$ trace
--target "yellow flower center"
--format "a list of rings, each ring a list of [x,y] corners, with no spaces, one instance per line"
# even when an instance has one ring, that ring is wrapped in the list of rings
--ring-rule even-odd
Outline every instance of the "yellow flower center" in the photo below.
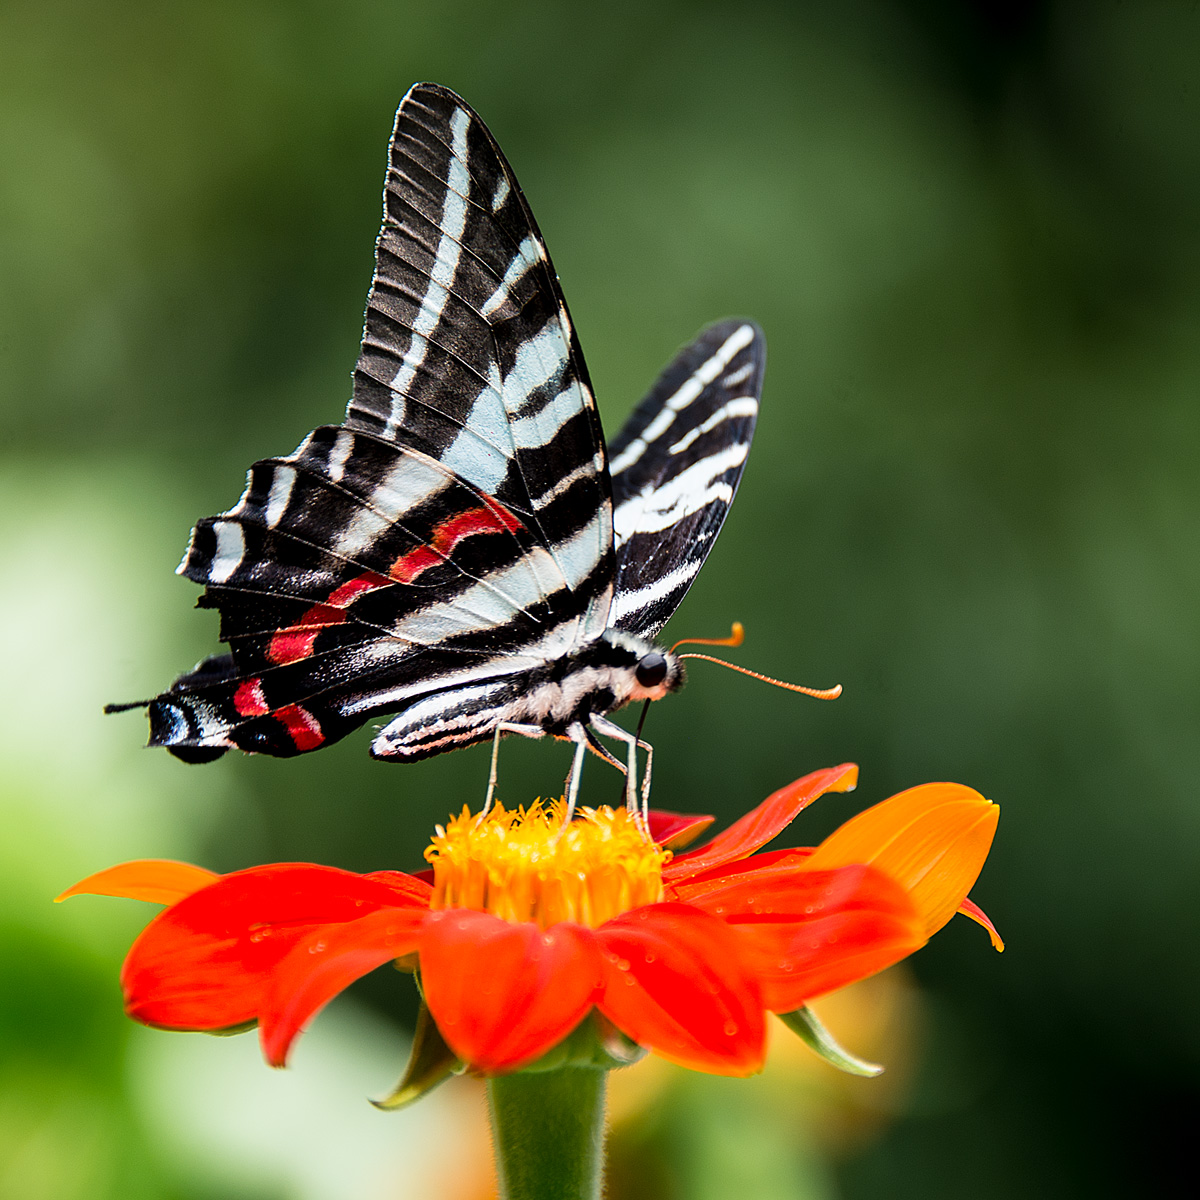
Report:
[[[579,810],[571,823],[564,826],[565,803],[537,801],[527,809],[507,810],[499,804],[482,820],[466,810],[440,827],[424,855],[434,870],[432,909],[467,908],[487,912],[511,922],[534,922],[543,928],[566,920],[594,928],[622,912],[663,899],[662,868],[672,855],[649,842],[627,810],[606,807]]]

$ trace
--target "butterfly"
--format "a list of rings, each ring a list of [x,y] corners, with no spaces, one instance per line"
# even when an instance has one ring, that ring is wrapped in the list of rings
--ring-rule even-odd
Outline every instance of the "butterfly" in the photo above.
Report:
[[[568,739],[575,747],[566,793],[573,811],[585,751],[592,750],[626,772],[628,801],[633,808],[638,746],[647,752],[642,804],[649,788],[651,748],[607,717],[630,701],[659,699],[684,684],[682,657],[652,640],[682,600],[713,545],[741,479],[756,421],[765,360],[764,335],[750,320],[726,320],[708,327],[676,356],[609,446],[605,443],[582,353],[544,241],[510,166],[483,121],[446,87],[422,82],[408,91],[395,116],[364,333],[345,422],[313,430],[292,454],[255,462],[237,505],[196,525],[178,572],[205,587],[198,606],[217,608],[227,654],[209,657],[148,703],[150,742],[191,763],[213,760],[232,748],[282,757],[329,746],[373,717],[392,715],[370,745],[376,759],[407,762],[492,739],[491,800],[499,739],[507,733]],[[624,743],[628,761],[615,759],[596,735]]]

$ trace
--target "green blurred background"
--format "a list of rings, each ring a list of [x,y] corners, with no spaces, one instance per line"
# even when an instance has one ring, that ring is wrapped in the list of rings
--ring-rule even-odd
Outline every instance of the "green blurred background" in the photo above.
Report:
[[[129,901],[48,901],[78,876],[129,856],[179,856],[224,869],[287,858],[361,869],[416,866],[431,823],[484,790],[486,749],[402,768],[368,760],[369,730],[302,760],[228,758],[198,769],[146,750],[140,717],[102,718],[102,702],[149,695],[215,646],[215,615],[190,611],[196,588],[172,574],[193,520],[231,505],[252,459],[289,451],[312,426],[341,418],[358,341],[392,111],[411,81],[431,78],[457,89],[483,114],[514,165],[560,270],[610,433],[678,346],[713,318],[746,313],[766,328],[770,360],[757,442],[723,538],[668,633],[703,637],[746,623],[745,665],[847,693],[822,705],[695,663],[689,688],[652,712],[657,805],[733,816],[800,773],[849,758],[864,766],[859,793],[822,801],[795,834],[810,843],[864,804],[931,778],[971,783],[1004,807],[996,849],[975,894],[1010,942],[1003,958],[961,919],[916,958],[904,987],[915,1006],[908,1055],[902,1086],[857,1096],[856,1137],[822,1138],[824,1102],[734,1081],[679,1081],[621,1142],[613,1195],[753,1200],[1168,1195],[1193,1168],[1200,1047],[1199,698],[1200,389],[1200,11],[1195,4],[950,0],[567,4],[550,0],[211,2],[6,0],[0,8],[0,749],[0,1197],[42,1200],[459,1195],[441,1176],[478,1104],[448,1090],[408,1114],[380,1115],[361,1100],[393,1083],[413,1009],[408,982],[383,971],[321,1017],[289,1074],[267,1073],[250,1037],[225,1041],[136,1030],[121,1017],[116,970],[147,909]],[[570,757],[563,747],[507,743],[501,797],[555,793]],[[619,778],[597,763],[585,775],[585,800],[615,802]]]

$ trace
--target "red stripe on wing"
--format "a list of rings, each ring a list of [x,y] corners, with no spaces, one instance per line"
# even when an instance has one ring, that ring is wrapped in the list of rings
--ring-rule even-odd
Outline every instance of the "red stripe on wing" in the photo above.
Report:
[[[374,572],[367,572],[336,588],[326,602],[311,607],[296,624],[276,632],[272,637],[267,654],[272,661],[282,665],[300,660],[311,653],[316,638],[323,628],[344,622],[347,618],[344,609],[360,596],[390,584],[389,578]]]
[[[308,751],[316,748],[324,742],[325,738],[318,722],[312,714],[299,705],[292,704],[276,709],[272,715],[284,725],[298,751]]]
[[[436,526],[428,544],[419,546],[397,558],[390,568],[388,577],[372,572],[367,572],[338,587],[325,602],[315,605],[306,611],[298,623],[276,632],[272,637],[267,652],[269,660],[281,665],[298,661],[311,654],[317,637],[323,629],[347,621],[345,609],[360,596],[392,583],[410,584],[428,569],[447,560],[457,546],[468,537],[484,534],[511,532],[524,527],[513,514],[493,500],[485,500],[485,505],[450,516]]]
[[[257,716],[266,715],[270,710],[263,694],[261,678],[254,678],[242,682],[237,688],[234,695],[234,704],[238,713],[243,716]]]
[[[401,583],[410,583],[426,570],[447,559],[460,542],[469,537],[481,534],[512,532],[522,527],[521,522],[504,507],[493,501],[484,506],[457,514],[442,521],[435,529],[428,545],[420,546],[396,559],[388,571],[392,579]]]

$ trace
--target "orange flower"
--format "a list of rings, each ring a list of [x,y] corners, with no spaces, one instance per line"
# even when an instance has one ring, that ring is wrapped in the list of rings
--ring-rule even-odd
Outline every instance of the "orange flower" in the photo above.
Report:
[[[99,872],[64,892],[129,896],[168,904],[134,942],[121,973],[127,1012],[145,1024],[174,1029],[215,1031],[257,1023],[267,1061],[283,1066],[293,1040],[320,1008],[357,978],[393,959],[416,963],[427,1008],[449,1048],[470,1068],[492,1075],[519,1069],[557,1045],[595,1009],[629,1038],[684,1066],[733,1076],[755,1072],[764,1062],[765,1012],[791,1013],[812,999],[874,973],[914,951],[958,909],[992,926],[966,898],[989,850],[999,810],[968,787],[932,783],[897,795],[850,820],[818,847],[755,854],[819,795],[854,788],[858,768],[845,765],[810,774],[776,793],[702,848],[674,857],[670,848],[697,835],[712,819],[654,812],[649,840],[625,811],[587,810],[564,828],[562,804],[494,811],[481,821],[466,812],[439,828],[426,854],[432,869],[417,876],[386,870],[363,875],[313,864],[271,864],[222,876],[180,863],[144,859]]]

